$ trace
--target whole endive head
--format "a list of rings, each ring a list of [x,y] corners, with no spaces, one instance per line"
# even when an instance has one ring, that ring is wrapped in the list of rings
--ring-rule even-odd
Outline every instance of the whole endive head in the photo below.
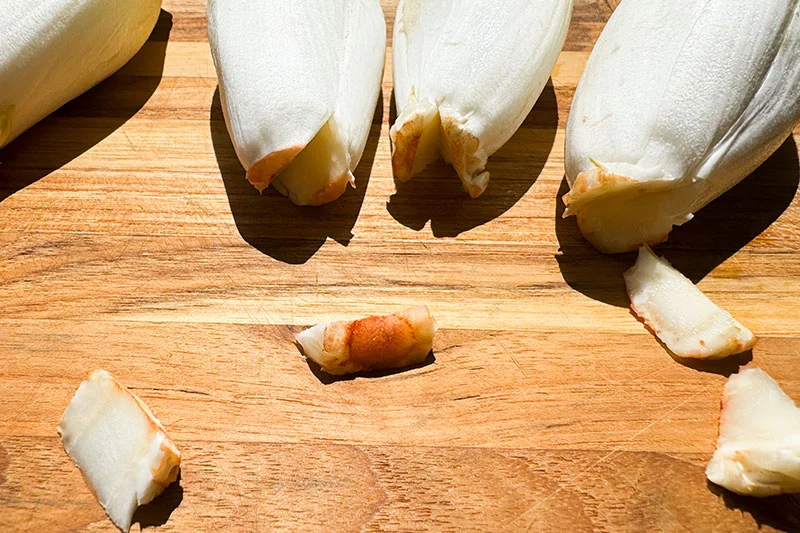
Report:
[[[572,0],[495,0],[491,2],[464,2],[457,0],[401,0],[398,6],[393,39],[393,68],[398,116],[391,130],[393,171],[398,180],[406,182],[440,157],[452,165],[470,196],[479,197],[488,187],[489,173],[486,169],[488,158],[503,146],[519,128],[543,90],[565,40],[572,8]]]
[[[743,179],[780,146],[800,117],[800,4],[793,0],[677,2],[666,0],[624,0],[614,13],[595,46],[577,88],[567,125],[565,165],[571,191],[563,198],[567,206],[565,216],[576,216],[582,233],[599,250],[612,253],[636,249],[641,243],[656,244],[666,239],[673,227],[689,221],[694,213]]]
[[[319,205],[335,200],[354,182],[353,172],[360,161],[371,128],[373,115],[380,92],[385,50],[385,26],[383,13],[377,0],[292,0],[240,0],[236,2],[210,0],[208,4],[208,28],[212,54],[218,75],[222,109],[234,147],[250,182],[261,191],[272,185],[298,205]]]

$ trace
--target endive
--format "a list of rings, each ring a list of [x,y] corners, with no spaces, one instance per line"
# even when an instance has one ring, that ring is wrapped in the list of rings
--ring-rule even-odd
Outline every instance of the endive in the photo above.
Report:
[[[0,147],[4,146],[33,125],[65,103],[86,91],[115,72],[134,56],[147,39],[159,16],[161,0],[0,0]]]
[[[385,51],[385,22],[378,0],[210,0],[208,4],[208,33],[218,77],[223,114],[238,157],[247,172],[247,179],[262,192],[271,184],[298,205],[320,205],[334,200],[343,194],[348,183],[354,183],[353,173],[365,148],[381,85]]]
[[[116,526],[126,533],[129,529],[137,506],[149,503],[179,476],[181,454],[151,411],[137,396],[121,385],[105,370],[96,370],[82,383],[64,413],[58,429],[66,452],[79,468],[91,490]]]
[[[655,244],[665,240],[673,227],[689,221],[693,214],[751,173],[781,145],[800,118],[800,7],[798,0],[762,0],[754,3],[731,0],[680,2],[669,0],[623,0],[601,35],[589,59],[577,89],[567,125],[566,172],[572,190],[565,197],[566,215],[576,215],[583,235],[600,251],[612,253],[633,250],[642,243]]]
[[[668,348],[676,355],[683,358],[708,359],[719,359],[744,352],[754,347],[756,339],[752,332],[715,304],[688,279],[663,258],[659,258],[647,247],[642,247],[635,265],[624,274],[625,281],[632,309]]]
[[[714,483],[741,495],[761,497],[800,492],[800,411],[792,400],[766,372],[756,368],[750,368],[731,376],[724,389],[719,436],[717,448],[706,470],[706,477]]]
[[[442,157],[454,167],[466,191],[473,197],[481,196],[488,184],[487,159],[511,138],[529,113],[544,88],[565,40],[572,8],[572,0],[496,0],[487,2],[452,0],[400,0],[396,17],[393,42],[393,67],[395,98],[398,116],[391,129],[393,171],[399,181],[409,180],[429,164]]]
[[[332,375],[342,375],[359,372],[404,368],[422,363],[431,351],[437,327],[436,322],[426,306],[416,306],[398,313],[382,316],[373,316],[349,322],[337,322],[316,325],[298,334],[296,340],[304,356],[318,364],[323,371]]]

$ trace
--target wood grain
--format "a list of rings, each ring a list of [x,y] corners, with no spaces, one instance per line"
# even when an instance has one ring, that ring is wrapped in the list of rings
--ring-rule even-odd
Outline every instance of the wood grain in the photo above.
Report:
[[[601,256],[582,240],[573,220],[562,220],[564,124],[584,62],[617,0],[577,0],[567,45],[543,95],[515,137],[490,161],[490,189],[478,201],[467,198],[452,170],[439,163],[408,184],[396,185],[391,177],[388,129],[392,115],[390,62],[356,188],[332,205],[317,209],[296,208],[273,191],[261,196],[246,183],[225,130],[208,49],[203,0],[164,0],[162,16],[148,44],[120,73],[65,106],[0,152],[0,529],[11,531],[114,531],[62,448],[54,428],[79,382],[94,368],[106,368],[148,403],[184,452],[182,479],[161,498],[139,511],[134,529],[157,527],[165,531],[767,531],[800,529],[798,500],[788,497],[748,501],[707,485],[702,471],[714,448],[724,377],[745,364],[768,370],[794,398],[800,398],[796,356],[800,348],[800,253],[797,144],[790,138],[762,168],[675,233],[661,252],[761,337],[753,353],[721,364],[686,367],[672,360],[628,310],[621,274],[634,258]],[[440,323],[432,364],[403,373],[332,381],[314,374],[291,343],[295,332],[313,323],[388,312],[427,303]],[[389,40],[397,1],[385,0]]]

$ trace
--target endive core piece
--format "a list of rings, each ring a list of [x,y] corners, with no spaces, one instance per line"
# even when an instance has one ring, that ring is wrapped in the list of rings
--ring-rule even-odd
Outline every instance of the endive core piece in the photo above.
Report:
[[[663,259],[658,257],[648,247],[642,247],[635,265],[624,274],[632,309],[670,350],[680,358],[719,359],[752,349],[756,340],[752,332],[743,326],[727,312],[721,309],[704,295],[692,282]]]
[[[472,197],[480,196],[488,185],[489,173],[485,170],[488,158],[503,146],[519,128],[543,90],[565,40],[572,8],[572,0],[495,0],[491,2],[465,2],[457,0],[400,0],[395,21],[393,44],[393,66],[397,119],[391,130],[393,167],[395,176],[402,181],[407,181],[441,156],[454,167],[466,190]]]
[[[760,369],[747,369],[730,377],[723,394],[719,439],[716,450],[706,470],[706,476],[712,482],[740,495],[764,497],[785,493],[800,493],[800,410],[769,375]]]
[[[1,0],[0,5],[0,147],[5,146],[23,132],[67,102],[83,93],[115,72],[131,59],[147,40],[159,16],[161,0],[35,0]]]
[[[218,77],[223,114],[238,157],[247,172],[247,178],[260,192],[272,185],[297,205],[320,205],[337,199],[354,180],[353,173],[361,158],[367,141],[381,86],[385,49],[385,22],[378,0],[238,0],[209,0],[207,12],[209,39]]]
[[[693,214],[750,174],[782,144],[800,118],[800,2],[793,0],[675,2],[670,0],[624,0],[613,14],[593,50],[577,88],[567,124],[566,143],[566,175],[572,190],[563,198],[567,206],[565,216],[575,215],[583,235],[600,251],[612,253],[635,250],[642,243],[655,244],[666,240],[674,225],[686,223]]]
[[[297,335],[296,339],[302,350],[304,355],[319,365],[323,371],[333,375],[341,375],[358,372],[402,368],[422,363],[430,353],[437,326],[427,307],[417,306],[399,313],[382,316],[374,316],[350,322],[339,322],[317,325]]]
[[[63,415],[59,428],[65,450],[78,467],[90,488],[115,525],[127,533],[137,507],[150,502],[178,477],[181,454],[166,434],[164,428],[144,403],[135,395],[122,386],[106,371],[98,370],[82,383]]]

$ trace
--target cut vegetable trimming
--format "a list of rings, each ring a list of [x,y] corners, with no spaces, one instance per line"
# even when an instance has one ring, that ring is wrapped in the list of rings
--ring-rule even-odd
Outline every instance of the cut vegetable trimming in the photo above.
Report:
[[[730,377],[724,389],[719,438],[716,451],[706,470],[707,478],[714,483],[741,495],[762,497],[786,493],[800,492],[800,411],[795,404],[766,372],[756,368],[744,370]]]
[[[719,359],[744,352],[753,348],[756,339],[752,332],[737,321],[726,311],[722,310],[702,293],[692,282],[662,258],[657,257],[648,247],[642,247],[635,265],[624,274],[625,281],[633,310],[668,348],[676,355],[683,358],[708,359]]]
[[[125,533],[130,529],[132,519],[137,507],[150,502],[177,479],[182,455],[151,411],[137,396],[121,385],[107,371],[99,370],[94,372],[82,383],[63,415],[58,429],[66,452],[79,468],[86,482],[114,524]]]
[[[319,365],[324,372],[333,375],[341,375],[358,372],[395,369],[412,366],[424,362],[431,350],[437,326],[427,307],[417,306],[401,312],[384,316],[374,316],[350,322],[337,322],[317,325],[298,334],[296,339],[304,355]]]

